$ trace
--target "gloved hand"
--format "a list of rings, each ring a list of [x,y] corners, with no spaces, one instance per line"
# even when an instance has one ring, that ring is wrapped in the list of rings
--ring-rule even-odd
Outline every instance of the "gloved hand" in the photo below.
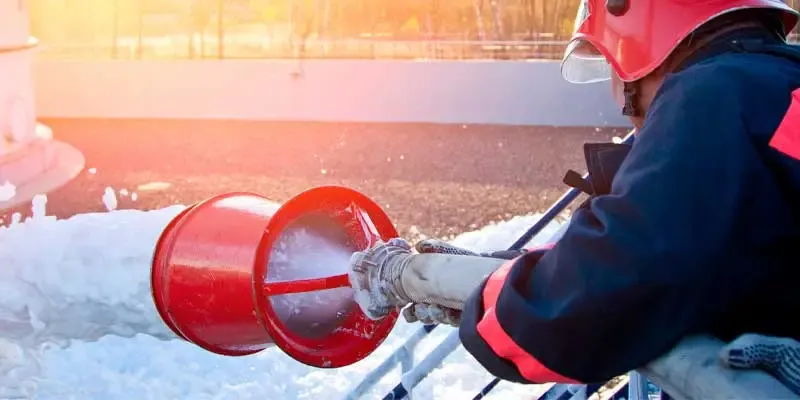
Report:
[[[412,258],[421,256],[412,253],[410,245],[402,239],[397,238],[386,242],[382,242],[369,250],[354,253],[351,259],[349,272],[351,284],[356,293],[356,301],[367,316],[372,319],[381,319],[394,309],[412,304],[402,312],[404,317],[408,322],[439,323],[457,325],[460,321],[460,310],[452,308],[453,301],[437,304],[427,301],[415,302],[409,294],[416,294],[419,301],[422,297],[427,300],[438,299],[440,295],[447,297],[444,293],[429,293],[431,297],[421,296],[419,292],[410,287],[411,293],[403,289],[402,273],[410,265]],[[523,252],[501,252],[480,254],[454,246],[436,239],[420,241],[415,247],[419,253],[434,253],[476,257],[478,259],[489,257],[500,259],[512,259]],[[477,279],[474,284],[478,284],[481,276],[474,273],[492,267],[491,263],[482,262],[478,270],[472,269],[472,280]]]
[[[411,323],[416,322],[421,322],[426,325],[433,324],[445,324],[453,326],[459,326],[461,318],[461,310],[459,310],[435,304],[417,303],[412,303],[403,310],[402,314],[406,321]],[[502,251],[486,253],[477,253],[470,250],[458,247],[441,240],[435,239],[427,239],[416,243],[414,248],[420,253],[430,253],[449,254],[466,255],[488,257],[504,259],[513,259],[523,254],[525,250],[515,251]]]
[[[800,342],[790,338],[780,338],[754,334],[745,334],[725,346],[720,353],[720,358],[723,364],[731,368],[748,369],[759,368],[769,373],[794,392],[800,395]]]

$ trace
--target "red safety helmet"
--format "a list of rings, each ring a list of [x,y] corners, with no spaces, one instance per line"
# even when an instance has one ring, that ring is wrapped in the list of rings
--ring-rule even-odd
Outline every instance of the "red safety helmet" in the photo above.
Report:
[[[797,23],[799,14],[781,0],[582,0],[575,22],[575,31],[567,47],[561,66],[562,75],[568,82],[585,83],[602,81],[611,78],[611,67],[624,82],[631,82],[641,79],[656,69],[687,36],[711,20],[727,13],[744,9],[772,9],[781,12],[784,31],[787,36]]]

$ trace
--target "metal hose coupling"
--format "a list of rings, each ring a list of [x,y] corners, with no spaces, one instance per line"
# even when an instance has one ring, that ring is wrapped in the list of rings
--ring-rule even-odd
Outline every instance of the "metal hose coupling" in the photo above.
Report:
[[[367,317],[374,320],[382,319],[393,310],[408,304],[412,301],[402,287],[401,276],[403,271],[411,261],[414,256],[411,251],[411,246],[404,240],[400,238],[395,238],[365,251],[356,252],[351,256],[349,274],[351,285],[354,290],[355,300]]]

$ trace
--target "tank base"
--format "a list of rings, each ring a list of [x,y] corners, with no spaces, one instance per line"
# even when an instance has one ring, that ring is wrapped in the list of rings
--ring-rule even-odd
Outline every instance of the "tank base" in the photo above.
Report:
[[[37,123],[37,136],[33,139],[22,144],[13,143],[0,150],[0,186],[7,182],[15,186],[15,195],[10,198],[0,197],[0,210],[12,208],[31,201],[35,195],[48,193],[64,185],[76,177],[85,166],[85,158],[81,152],[68,144],[53,139],[49,128]]]

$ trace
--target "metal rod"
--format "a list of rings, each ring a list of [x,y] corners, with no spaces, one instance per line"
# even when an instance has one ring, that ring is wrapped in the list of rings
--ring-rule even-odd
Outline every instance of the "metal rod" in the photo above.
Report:
[[[263,285],[263,293],[268,296],[302,293],[316,291],[345,287],[350,287],[350,281],[347,274],[343,274],[333,276],[318,278],[303,279],[290,281],[274,282],[268,282]]]
[[[532,226],[516,241],[509,248],[509,250],[518,250],[522,248],[539,233],[557,216],[569,206],[581,193],[579,189],[571,188],[554,203],[533,226]],[[389,399],[397,400],[404,398],[413,387],[407,387],[401,382],[395,386],[391,392],[384,397],[384,400]],[[481,399],[493,389],[500,382],[500,378],[494,378],[491,382],[484,387],[474,398],[476,400]],[[636,130],[632,130],[623,140],[622,143],[627,144],[632,144]],[[443,361],[443,357],[417,380],[411,382],[415,385],[429,373],[429,372]],[[437,347],[433,352],[439,355],[444,354],[439,352]],[[584,174],[584,179],[588,179],[588,174]],[[564,233],[562,228],[559,233]],[[444,343],[439,345],[443,347]]]
[[[519,246],[519,249],[526,244],[536,233],[530,234],[535,228],[542,229],[575,199],[580,195],[580,191],[573,188],[559,198],[553,206],[551,206],[542,218],[536,222],[533,227],[515,242],[513,246]],[[488,384],[487,384],[481,392],[472,399],[474,400],[480,400],[496,386],[501,379],[495,378]],[[635,136],[635,130],[632,130],[623,140],[623,144],[631,144]],[[588,174],[584,174],[584,179],[589,179]],[[545,221],[545,217],[549,217],[550,221]]]

